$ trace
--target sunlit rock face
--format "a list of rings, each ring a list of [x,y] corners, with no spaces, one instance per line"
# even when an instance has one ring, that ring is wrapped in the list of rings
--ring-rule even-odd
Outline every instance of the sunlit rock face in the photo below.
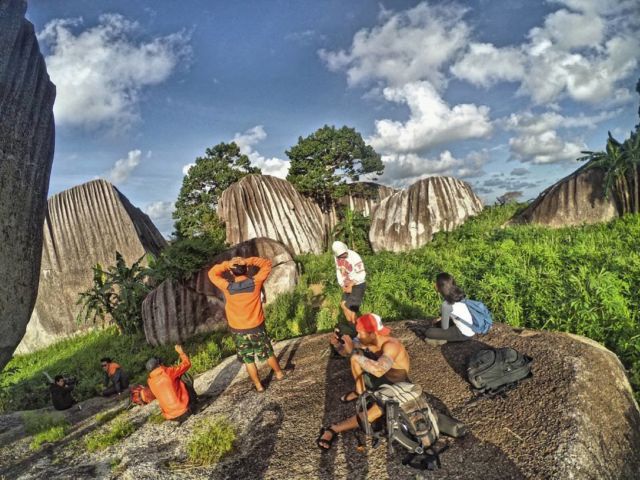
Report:
[[[388,251],[399,252],[418,248],[431,241],[433,234],[439,231],[449,231],[463,223],[466,219],[479,213],[483,209],[482,202],[467,183],[452,177],[430,177],[416,182],[406,190],[399,191],[383,199],[373,214],[369,237],[374,251]]]
[[[229,244],[234,245],[253,238],[264,237],[276,240],[284,244],[296,254],[307,253],[322,253],[325,249],[327,241],[324,215],[318,205],[311,200],[303,196],[287,181],[267,175],[248,175],[225,190],[221,196],[218,208],[218,214],[224,220],[226,227],[226,239]]]
[[[0,370],[6,365],[23,336],[34,306],[38,290],[43,232],[42,227],[46,209],[48,186],[54,150],[54,129],[53,106],[56,88],[50,81],[43,58],[40,52],[33,25],[25,19],[26,2],[17,0],[0,0],[0,244],[0,332]]]
[[[90,288],[93,283],[92,267],[99,263],[105,269],[115,264],[115,252],[120,252],[128,267],[148,253],[157,255],[167,243],[146,214],[131,204],[127,198],[106,180],[96,180],[72,188],[51,197],[48,202],[48,208],[44,224],[44,239],[42,249],[42,263],[40,273],[40,286],[33,315],[18,351],[25,354],[91,325],[78,324],[76,320],[80,307],[77,303],[80,293]]]
[[[512,223],[532,223],[544,225],[551,227],[558,227],[605,222],[619,216],[613,194],[606,198],[604,190],[604,171],[598,168],[588,169],[583,167],[544,190],[527,208],[513,219]]]
[[[272,262],[272,270],[263,287],[263,301],[270,304],[278,295],[295,290],[298,278],[298,270],[291,251],[282,243],[266,238],[257,238],[236,245],[215,257],[212,263],[204,267],[185,281],[167,280],[162,283],[145,298],[142,309],[145,336],[152,345],[180,343],[197,334],[201,333],[226,329],[226,322],[224,310],[224,295],[209,281],[208,272],[215,264],[229,260],[236,256],[269,258]]]

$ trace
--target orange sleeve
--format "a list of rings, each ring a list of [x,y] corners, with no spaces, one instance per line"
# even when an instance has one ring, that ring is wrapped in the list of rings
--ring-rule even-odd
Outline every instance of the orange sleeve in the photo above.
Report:
[[[180,356],[181,362],[178,366],[167,368],[167,372],[172,379],[178,378],[188,371],[191,366],[191,362],[187,355],[183,352]]]
[[[259,270],[253,277],[254,281],[258,284],[262,284],[266,280],[270,273],[272,269],[272,264],[271,260],[263,258],[257,257],[250,257],[245,260],[247,265],[258,266]]]
[[[208,273],[208,277],[213,284],[218,288],[223,291],[225,291],[227,287],[229,282],[221,275],[230,269],[230,262],[225,261],[215,265],[210,269]]]

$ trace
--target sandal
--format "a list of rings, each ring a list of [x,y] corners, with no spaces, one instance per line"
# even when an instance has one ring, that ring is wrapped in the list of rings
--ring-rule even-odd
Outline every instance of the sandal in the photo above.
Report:
[[[350,403],[357,400],[359,398],[359,394],[355,391],[351,391],[347,393],[340,397],[340,401],[343,403]],[[355,395],[355,397],[349,399],[348,397],[351,395]]]
[[[330,427],[321,427],[319,435],[316,441],[317,446],[322,450],[330,450],[334,441],[337,437],[337,433]],[[328,431],[332,433],[331,439],[325,439],[321,437]]]

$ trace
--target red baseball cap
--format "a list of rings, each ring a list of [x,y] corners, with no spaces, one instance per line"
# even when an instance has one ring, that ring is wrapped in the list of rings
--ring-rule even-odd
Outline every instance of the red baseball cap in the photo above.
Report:
[[[356,330],[371,333],[376,333],[380,335],[388,335],[392,332],[389,328],[384,326],[379,315],[371,313],[367,313],[356,320]]]

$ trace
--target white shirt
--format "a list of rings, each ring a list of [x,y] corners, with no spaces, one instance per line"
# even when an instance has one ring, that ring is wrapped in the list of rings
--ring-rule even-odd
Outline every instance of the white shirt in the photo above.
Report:
[[[347,280],[351,281],[354,286],[365,282],[366,274],[363,262],[360,256],[355,252],[351,250],[347,250],[347,254],[346,258],[342,258],[334,257],[336,268],[337,281],[342,288]]]
[[[454,322],[456,326],[462,334],[468,337],[475,335],[475,333],[470,326],[473,322],[473,320],[468,308],[463,302],[456,302],[453,304],[449,304],[445,301],[440,309],[446,316],[446,312],[450,311],[449,318]]]

